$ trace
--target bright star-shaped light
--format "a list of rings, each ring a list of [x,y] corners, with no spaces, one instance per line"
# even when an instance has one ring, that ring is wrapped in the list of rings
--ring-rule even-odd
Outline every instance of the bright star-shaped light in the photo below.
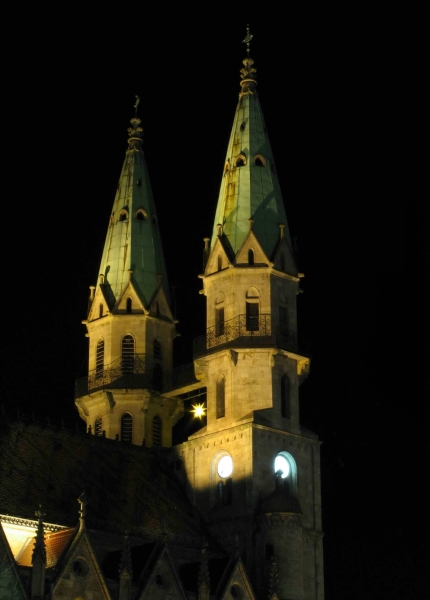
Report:
[[[205,416],[206,416],[206,409],[204,405],[205,404],[195,404],[197,405],[192,405],[193,410],[191,412],[195,413],[194,414],[194,418],[201,418]]]

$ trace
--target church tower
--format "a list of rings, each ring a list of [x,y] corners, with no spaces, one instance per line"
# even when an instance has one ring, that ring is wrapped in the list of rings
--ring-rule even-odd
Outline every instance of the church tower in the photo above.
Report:
[[[205,239],[206,266],[201,277],[207,308],[206,332],[194,345],[195,375],[207,389],[207,424],[176,449],[184,464],[184,484],[192,501],[202,513],[210,530],[226,550],[231,552],[237,547],[259,597],[265,598],[269,588],[283,600],[323,600],[323,585],[319,440],[300,424],[299,386],[309,373],[309,357],[301,353],[298,338],[296,299],[301,276],[295,263],[285,209],[271,148],[257,92],[256,70],[249,54],[250,35],[247,31],[247,54],[241,72],[241,89],[225,160],[212,236]]]
[[[88,376],[76,382],[76,403],[80,416],[86,421],[88,432],[139,445],[171,447],[172,427],[183,414],[182,403],[179,399],[168,399],[162,396],[163,390],[170,389],[172,373],[172,345],[175,334],[175,321],[170,308],[168,283],[156,211],[143,149],[141,120],[137,116],[137,98],[136,114],[131,120],[127,149],[108,226],[97,285],[91,287],[88,317],[85,321],[89,343],[89,359]]]

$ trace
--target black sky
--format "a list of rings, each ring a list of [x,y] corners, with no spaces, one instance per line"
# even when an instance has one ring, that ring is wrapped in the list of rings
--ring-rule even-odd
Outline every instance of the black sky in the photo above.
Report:
[[[428,399],[429,386],[428,303],[429,265],[428,219],[417,179],[422,163],[411,159],[415,118],[411,109],[408,65],[413,61],[416,45],[407,43],[391,21],[356,13],[332,14],[291,10],[287,18],[273,7],[257,15],[212,14],[211,6],[200,6],[201,14],[177,8],[172,12],[131,6],[126,18],[105,12],[89,15],[65,9],[63,14],[42,10],[19,22],[20,35],[4,49],[3,169],[3,369],[2,402],[8,415],[34,412],[37,419],[76,421],[73,399],[74,379],[83,375],[87,346],[84,327],[89,285],[95,285],[109,217],[127,143],[127,129],[136,93],[140,95],[145,147],[171,285],[174,289],[181,336],[177,342],[177,365],[191,361],[192,339],[204,331],[204,296],[199,296],[203,238],[211,233],[223,163],[239,91],[239,71],[246,49],[241,43],[248,20],[254,35],[251,54],[258,70],[258,90],[276,162],[292,235],[297,238],[304,293],[299,298],[300,332],[311,341],[312,373],[301,389],[302,418],[322,439],[324,537],[327,600],[424,598],[429,588],[428,505],[422,489],[429,472]]]

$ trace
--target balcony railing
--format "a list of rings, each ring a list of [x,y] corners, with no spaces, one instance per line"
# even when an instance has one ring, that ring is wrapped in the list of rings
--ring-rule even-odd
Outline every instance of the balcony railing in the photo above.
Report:
[[[145,354],[136,354],[120,358],[101,369],[97,368],[91,371],[87,377],[75,381],[75,398],[79,398],[97,390],[107,387],[112,388],[126,388],[130,389],[147,388],[159,389],[161,385],[161,381],[157,380],[158,376],[155,370],[147,371],[145,363]]]
[[[206,334],[194,339],[194,357],[196,358],[210,352],[221,349],[225,346],[248,347],[268,347],[272,346],[292,351],[297,351],[297,333],[289,330],[282,330],[278,327],[272,327],[272,323],[271,314],[263,314],[253,318],[243,314],[225,322],[219,323],[208,329]]]

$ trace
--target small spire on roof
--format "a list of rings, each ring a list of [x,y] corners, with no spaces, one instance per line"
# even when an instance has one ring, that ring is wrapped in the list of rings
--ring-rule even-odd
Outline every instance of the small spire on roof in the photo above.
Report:
[[[85,523],[86,509],[87,499],[87,495],[85,491],[85,489],[81,494],[78,499],[80,506],[79,512],[80,530],[84,529]]]
[[[135,95],[135,100],[136,98],[134,106],[135,110],[135,116],[137,116],[137,109],[140,102],[140,97],[137,95]]]

